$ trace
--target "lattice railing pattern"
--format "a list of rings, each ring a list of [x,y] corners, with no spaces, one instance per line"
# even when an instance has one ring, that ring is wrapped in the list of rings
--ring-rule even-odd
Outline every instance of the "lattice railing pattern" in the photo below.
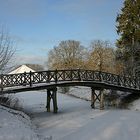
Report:
[[[46,83],[54,83],[68,81],[84,81],[99,82],[122,87],[137,89],[140,89],[140,78],[122,76],[104,72],[99,71],[87,70],[83,70],[79,69],[73,70],[73,69],[71,70],[53,70],[34,72],[25,73],[15,74],[6,74],[0,75],[0,86],[1,88],[19,86],[27,86],[25,85],[32,86],[33,84]]]

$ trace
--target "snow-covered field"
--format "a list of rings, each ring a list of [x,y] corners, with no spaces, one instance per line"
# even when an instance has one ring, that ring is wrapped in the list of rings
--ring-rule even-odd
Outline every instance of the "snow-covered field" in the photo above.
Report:
[[[0,106],[0,140],[29,140],[27,139],[34,140],[38,139],[43,140],[79,140],[77,139],[84,140],[140,140],[140,111],[139,113],[140,105],[140,101],[135,101],[133,107],[131,107],[131,110],[121,110],[117,109],[111,110],[105,110],[101,111],[97,109],[96,110],[90,109],[90,102],[76,98],[66,95],[58,93],[58,105],[59,109],[57,114],[49,113],[46,112],[46,93],[41,91],[33,91],[35,92],[30,92],[15,94],[20,100],[23,107],[24,111],[30,115],[32,120],[33,125],[31,123],[30,119],[25,115],[27,117],[21,117],[21,115],[16,115],[20,112],[13,114],[15,113],[9,113],[9,108],[8,110]],[[74,94],[78,94],[78,96],[86,97],[90,97],[90,90],[87,88],[78,91],[73,88],[70,92]],[[36,137],[39,135],[40,138]],[[32,126],[35,125],[36,128]]]

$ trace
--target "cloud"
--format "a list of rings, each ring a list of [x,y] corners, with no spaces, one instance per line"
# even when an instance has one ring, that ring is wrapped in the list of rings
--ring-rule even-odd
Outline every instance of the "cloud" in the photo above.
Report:
[[[19,18],[22,17],[22,18],[25,17],[30,17],[28,18],[40,16],[43,12],[41,11],[43,4],[38,0],[0,0],[0,12],[2,15],[9,16],[14,16]]]

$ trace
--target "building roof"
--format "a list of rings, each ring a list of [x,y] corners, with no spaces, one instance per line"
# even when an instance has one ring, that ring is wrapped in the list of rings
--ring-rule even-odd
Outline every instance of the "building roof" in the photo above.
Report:
[[[20,73],[29,72],[32,71],[30,72],[34,72],[36,71],[32,69],[25,65],[21,65],[21,66],[14,70],[9,73],[10,74],[15,74]]]

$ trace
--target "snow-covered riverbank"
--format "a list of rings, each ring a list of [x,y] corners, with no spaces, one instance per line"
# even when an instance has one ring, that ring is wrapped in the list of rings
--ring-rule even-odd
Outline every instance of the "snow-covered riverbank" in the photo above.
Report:
[[[7,107],[0,106],[0,140],[39,140],[37,135],[34,131],[35,129],[32,124],[30,119],[27,115],[22,112],[13,110],[14,109],[5,108]]]

